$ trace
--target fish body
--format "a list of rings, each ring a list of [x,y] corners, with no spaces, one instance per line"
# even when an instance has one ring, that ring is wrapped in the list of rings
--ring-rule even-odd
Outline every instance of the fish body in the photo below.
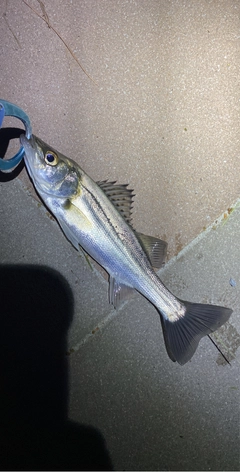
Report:
[[[232,310],[219,306],[197,304],[179,300],[164,286],[153,267],[159,268],[162,264],[166,253],[166,243],[158,239],[135,232],[130,224],[132,197],[132,191],[128,189],[126,185],[119,185],[114,182],[96,182],[91,179],[78,164],[55,150],[34,135],[29,140],[22,134],[20,143],[24,146],[26,167],[39,195],[58,221],[64,233],[77,250],[80,246],[109,273],[109,301],[116,307],[128,296],[130,291],[136,290],[151,302],[158,310],[161,315],[161,319],[166,347],[169,357],[181,364],[185,364],[193,355],[201,338],[217,329],[230,317]]]

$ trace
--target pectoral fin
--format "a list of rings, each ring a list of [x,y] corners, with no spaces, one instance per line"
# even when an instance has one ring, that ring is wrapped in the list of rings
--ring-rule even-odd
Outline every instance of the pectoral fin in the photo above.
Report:
[[[79,250],[79,242],[77,238],[77,232],[79,228],[83,231],[89,231],[92,225],[88,219],[76,205],[72,204],[69,199],[64,205],[64,210],[66,210],[64,219],[61,215],[55,215],[65,235],[77,250]],[[76,229],[76,231],[73,230]]]
[[[161,268],[165,261],[167,250],[167,243],[164,241],[157,238],[140,233],[136,232],[136,236],[137,236],[152,265],[153,267],[158,269]]]
[[[79,249],[79,244],[74,234],[64,220],[58,218],[59,225],[60,225],[64,233],[67,238],[78,251]]]

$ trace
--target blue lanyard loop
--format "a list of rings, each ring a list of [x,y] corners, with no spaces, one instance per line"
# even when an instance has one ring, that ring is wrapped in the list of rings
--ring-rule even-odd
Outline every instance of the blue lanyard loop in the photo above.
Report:
[[[29,118],[25,112],[19,107],[7,101],[0,99],[0,129],[5,115],[6,116],[11,116],[20,119],[23,123],[25,127],[25,134],[28,139],[32,136],[32,130]],[[7,160],[0,159],[0,170],[4,171],[13,169],[22,159],[24,155],[24,149],[22,146],[17,153],[11,158]]]

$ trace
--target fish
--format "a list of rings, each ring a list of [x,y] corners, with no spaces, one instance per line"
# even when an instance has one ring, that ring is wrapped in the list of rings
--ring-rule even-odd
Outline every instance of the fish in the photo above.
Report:
[[[108,182],[107,180],[95,182],[75,161],[67,157],[33,135],[29,139],[24,135],[20,135],[20,141],[25,153],[25,162],[27,170],[37,192],[46,206],[57,220],[63,232],[67,238],[77,250],[81,248],[106,270],[109,276],[109,301],[116,309],[133,291],[137,291],[156,307],[160,316],[167,354],[171,360],[183,365],[191,359],[196,350],[201,338],[213,332],[228,320],[232,312],[231,308],[207,304],[200,304],[182,300],[173,295],[160,279],[156,270],[162,266],[166,257],[167,243],[157,238],[139,233],[133,229],[131,222],[131,214],[133,199],[133,190],[129,189],[128,184],[120,185],[116,181]]]

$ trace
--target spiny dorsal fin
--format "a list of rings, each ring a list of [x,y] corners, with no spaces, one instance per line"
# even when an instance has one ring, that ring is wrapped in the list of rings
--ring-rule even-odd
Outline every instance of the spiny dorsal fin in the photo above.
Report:
[[[132,189],[127,188],[128,184],[117,184],[116,181],[109,182],[107,181],[98,181],[97,184],[104,192],[117,209],[126,220],[129,224],[131,220],[131,212],[134,194]]]

